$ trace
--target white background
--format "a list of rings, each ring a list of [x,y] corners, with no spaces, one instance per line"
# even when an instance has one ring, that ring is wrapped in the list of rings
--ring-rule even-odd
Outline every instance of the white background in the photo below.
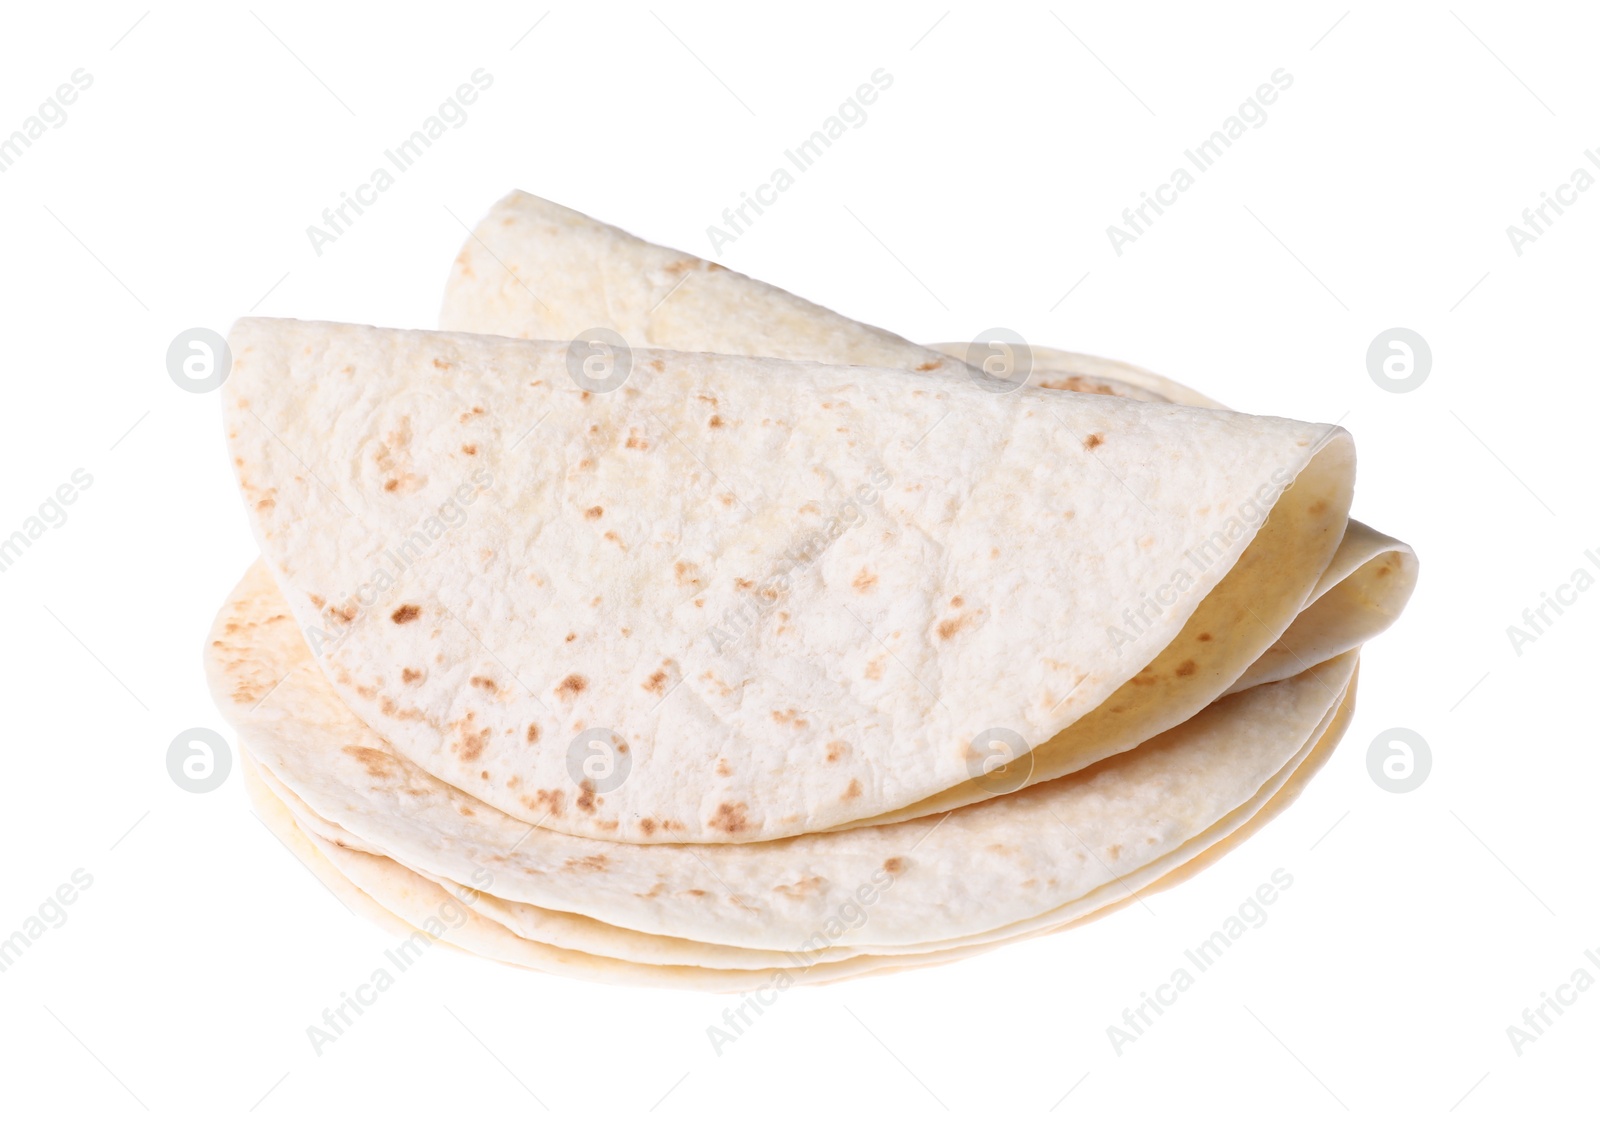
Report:
[[[1594,864],[1598,591],[1588,591],[1536,642],[1515,653],[1505,630],[1597,553],[1594,310],[1600,190],[1591,191],[1518,257],[1505,231],[1600,146],[1593,24],[1579,6],[1114,5],[705,7],[487,6],[428,11],[263,1],[253,11],[229,5],[9,5],[0,37],[0,134],[15,128],[78,67],[94,76],[68,116],[1,175],[0,535],[11,533],[78,467],[94,484],[0,581],[6,728],[0,823],[0,934],[10,932],[79,867],[94,884],[0,979],[0,1110],[10,1117],[329,1118],[624,1116],[779,1118],[1060,1115],[1499,1119],[1592,1111],[1600,986],[1517,1057],[1505,1031],[1600,948]],[[255,314],[430,327],[463,228],[514,185],[709,257],[706,229],[879,67],[894,85],[720,260],[912,339],[957,339],[1002,324],[1036,342],[1118,357],[1186,381],[1240,409],[1344,423],[1361,450],[1356,515],[1416,545],[1423,577],[1406,617],[1365,654],[1358,711],[1344,745],[1298,804],[1204,876],[1085,928],[931,971],[788,994],[719,1058],[705,1036],[730,999],[580,985],[435,951],[319,1059],[304,1029],[379,964],[391,939],[345,912],[249,814],[237,772],[217,793],[188,795],[167,778],[164,753],[180,729],[223,725],[202,683],[199,648],[212,614],[255,553],[225,459],[216,397],[180,391],[164,367],[174,334]],[[1295,79],[1268,116],[1119,257],[1105,229],[1281,66]],[[304,232],[480,66],[495,82],[454,129],[320,257]],[[1280,866],[1294,887],[1135,1044],[1116,1055],[1105,1031]],[[1367,744],[1393,725],[1417,730],[1433,749],[1433,772],[1411,795],[1387,794],[1367,776]],[[1405,395],[1380,389],[1365,369],[1369,341],[1397,324],[1423,333],[1434,353],[1427,383]]]

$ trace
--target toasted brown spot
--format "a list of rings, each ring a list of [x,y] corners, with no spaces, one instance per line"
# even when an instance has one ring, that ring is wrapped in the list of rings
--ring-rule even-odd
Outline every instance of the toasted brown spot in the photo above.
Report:
[[[958,595],[951,598],[950,603],[951,607],[961,608],[964,604],[964,599]]]
[[[595,794],[592,788],[592,782],[586,779],[580,786],[580,793],[576,801],[576,806],[582,811],[592,814],[596,806]]]
[[[869,592],[878,584],[878,576],[863,567],[852,581],[852,587],[859,593],[864,594]]]
[[[413,668],[403,668],[402,673],[402,678],[405,683],[413,683],[422,679],[426,673],[422,670]]]
[[[662,694],[669,677],[664,671],[658,670],[643,684],[643,688],[652,693]]]
[[[892,875],[902,872],[905,868],[906,864],[904,859],[900,857],[892,857],[885,860],[882,866],[884,870]]]
[[[526,730],[526,740],[529,744],[538,742],[540,735],[540,727],[535,723],[530,723]]]
[[[834,764],[852,751],[849,743],[842,741],[830,741],[826,747],[826,761]]]
[[[941,621],[937,630],[940,640],[948,640],[969,623],[969,616],[962,615]]]
[[[1211,642],[1213,638],[1211,633],[1207,632],[1202,632],[1197,637],[1198,642]]]
[[[920,364],[913,369],[920,371],[928,371],[936,369],[942,364],[938,361],[931,360]]]
[[[1175,669],[1175,674],[1179,677],[1188,677],[1195,673],[1197,666],[1194,660],[1186,660]]]
[[[576,638],[576,633],[569,633],[565,638],[565,642],[573,642]]]
[[[492,692],[498,689],[496,682],[491,678],[484,676],[474,676],[469,680],[472,686]]]
[[[719,415],[713,414],[708,422],[708,426],[712,428],[719,428],[724,427],[725,424]]]
[[[391,478],[385,482],[384,487],[385,491],[393,491],[398,489],[400,480]]]
[[[803,899],[816,893],[826,885],[826,881],[819,876],[813,875],[801,879],[789,885],[779,885],[774,887],[775,892],[779,893],[791,898]]]
[[[412,604],[404,604],[395,610],[391,615],[392,621],[397,624],[405,624],[420,615],[420,607]]]
[[[344,745],[341,751],[355,759],[362,765],[370,776],[377,778],[388,778],[394,775],[393,760],[389,755],[379,750],[357,745]]]
[[[463,721],[455,723],[454,728],[457,734],[456,742],[452,747],[461,760],[469,762],[477,759],[486,748],[491,735],[491,730],[487,728],[472,730],[471,723],[473,716],[470,712]]]
[[[605,854],[595,854],[582,857],[567,858],[563,865],[564,870],[571,872],[581,871],[598,872],[605,872],[609,861]]]
[[[1091,450],[1098,447],[1104,443],[1104,437],[1099,433],[1089,435],[1083,442],[1085,448]]]
[[[715,770],[717,775],[726,777],[733,773],[726,758],[719,758]]]
[[[466,454],[470,456],[475,456],[478,450],[476,444],[465,444],[461,446],[461,450]]]
[[[596,520],[602,517],[604,513],[603,507],[597,505],[587,509],[584,512],[585,518],[589,520]]]
[[[565,794],[558,790],[550,790],[540,789],[533,795],[526,795],[519,797],[519,801],[531,811],[539,811],[552,816],[560,817],[564,811],[565,803]]]
[[[725,802],[720,804],[715,815],[711,818],[709,826],[728,834],[737,834],[748,830],[750,825],[746,817],[748,806],[742,802],[738,803]]]
[[[869,661],[864,671],[864,677],[872,682],[881,680],[886,663],[883,657],[879,656]]]
[[[1308,509],[1310,514],[1315,515],[1319,515],[1327,510],[1327,505],[1326,501],[1322,499],[1318,499],[1310,505]]]
[[[647,837],[653,835],[657,825],[654,819],[646,817],[641,819],[639,825],[640,829]]]
[[[860,783],[858,779],[852,779],[852,780],[840,798],[844,801],[850,801],[860,796],[862,791]]]
[[[569,701],[588,688],[588,680],[580,674],[571,673],[556,687],[556,694],[565,701]]]
[[[1113,860],[1119,858],[1122,849],[1121,845],[1115,843],[1108,846],[1107,851],[1107,856]]]
[[[631,449],[648,450],[650,446],[648,441],[642,437],[631,433],[625,443],[625,447]]]

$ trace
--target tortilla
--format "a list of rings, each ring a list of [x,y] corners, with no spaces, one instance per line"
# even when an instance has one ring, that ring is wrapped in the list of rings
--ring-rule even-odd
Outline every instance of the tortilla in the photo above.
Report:
[[[1349,436],[1335,427],[1028,388],[997,397],[959,373],[835,367],[741,357],[635,351],[633,377],[614,395],[579,388],[560,344],[286,321],[242,320],[230,336],[235,368],[224,388],[230,445],[261,549],[342,700],[404,755],[439,778],[508,812],[574,834],[639,842],[750,841],[800,834],[888,814],[956,789],[970,796],[979,734],[1001,728],[1013,737],[997,764],[1035,747],[1035,774],[1057,776],[1129,747],[1201,710],[1282,634],[1331,558],[1344,528],[1354,472]],[[629,758],[627,782],[602,794],[569,767],[571,735],[596,728],[615,734]],[[1063,459],[1083,469],[1042,473],[1038,465]],[[429,529],[448,510],[461,525]]]
[[[920,347],[882,329],[854,322],[808,301],[685,252],[654,245],[624,231],[525,192],[513,191],[497,202],[468,238],[449,273],[440,327],[526,338],[566,339],[584,328],[605,328],[648,346],[749,355],[778,355],[849,364],[886,363],[915,371],[942,369],[945,360],[988,357],[990,350],[956,342]],[[1333,565],[1312,594],[1317,609],[1280,636],[1229,689],[1236,690],[1294,674],[1372,639],[1397,618],[1416,581],[1416,561],[1408,546],[1352,522]],[[1177,381],[1124,362],[1031,344],[1022,360],[1033,386],[1222,410],[1222,403]]]
[[[860,323],[788,292],[687,253],[650,243],[618,228],[531,194],[514,190],[498,201],[470,234],[452,266],[440,315],[440,329],[527,339],[570,340],[593,328],[618,332],[629,345],[681,351],[798,359],[835,364],[896,367],[919,372],[965,368],[968,355],[986,358],[998,352],[968,343],[922,347],[883,329]],[[1165,378],[1123,364],[1040,348],[1030,348],[1035,385],[1151,401],[1214,406],[1209,399]]]
[[[371,735],[320,675],[263,566],[248,573],[215,624],[207,662],[214,690],[254,756],[311,813],[417,872],[481,888],[487,870],[496,896],[638,932],[706,943],[784,952],[808,945],[865,886],[873,901],[847,943],[887,948],[979,936],[1048,915],[1106,884],[1160,862],[1253,798],[1312,742],[1347,689],[1355,656],[1222,700],[1183,726],[1089,770],[964,808],[942,819],[741,845],[645,846],[588,840],[522,823],[425,774]]]
[[[476,910],[484,895],[477,892],[443,893],[400,865],[379,857],[363,863],[365,891],[332,864],[341,852],[301,827],[263,781],[247,754],[242,761],[247,789],[264,823],[349,907],[405,941],[400,950],[411,957],[434,941],[513,964],[596,981],[740,991],[763,984],[779,990],[797,982],[820,983],[947,962],[1022,939],[1076,927],[1151,894],[1170,888],[1211,864],[1273,819],[1325,762],[1349,722],[1354,682],[1319,741],[1298,757],[1285,779],[1268,798],[1239,811],[1244,816],[1192,841],[1164,872],[1149,870],[1082,901],[1076,914],[1053,925],[938,952],[854,959],[814,974],[817,964],[803,960],[772,969],[753,980],[748,972],[686,971],[581,955],[561,957],[534,941],[508,941],[503,925],[472,923],[460,906]],[[411,924],[396,915],[397,910],[414,918]],[[354,873],[358,863],[344,862]]]

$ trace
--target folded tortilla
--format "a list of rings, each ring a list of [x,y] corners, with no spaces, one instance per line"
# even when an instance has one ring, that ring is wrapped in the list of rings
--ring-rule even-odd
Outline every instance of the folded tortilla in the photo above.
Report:
[[[240,320],[230,338],[235,367],[224,389],[228,440],[261,550],[336,691],[365,722],[425,771],[512,814],[574,834],[639,842],[743,842],[801,834],[885,815],[952,791],[983,799],[982,771],[1030,754],[1033,776],[1047,780],[1126,749],[1200,711],[1279,638],[1314,588],[1343,537],[1354,474],[1353,448],[1344,430],[1281,419],[1028,388],[996,396],[959,371],[913,372],[731,356],[635,351],[633,376],[614,394],[590,393],[571,378],[565,344],[290,321]],[[570,767],[572,735],[597,728],[625,748],[628,781],[603,793]]]

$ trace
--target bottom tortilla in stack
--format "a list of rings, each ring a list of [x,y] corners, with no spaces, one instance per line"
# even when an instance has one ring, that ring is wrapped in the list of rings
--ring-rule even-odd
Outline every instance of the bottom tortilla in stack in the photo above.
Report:
[[[733,992],[841,979],[944,962],[1086,921],[1190,876],[1247,837],[1285,806],[1330,754],[1349,716],[1357,654],[1350,652],[1288,679],[1237,692],[1150,742],[1074,774],[924,820],[746,845],[644,846],[583,840],[516,821],[406,764],[346,711],[318,673],[293,622],[275,610],[271,577],[254,568],[218,619],[208,651],[213,684],[244,739],[252,795],[264,820],[340,898],[395,933],[435,940],[502,962],[595,981]],[[719,926],[702,903],[713,895],[737,901],[743,924]]]

